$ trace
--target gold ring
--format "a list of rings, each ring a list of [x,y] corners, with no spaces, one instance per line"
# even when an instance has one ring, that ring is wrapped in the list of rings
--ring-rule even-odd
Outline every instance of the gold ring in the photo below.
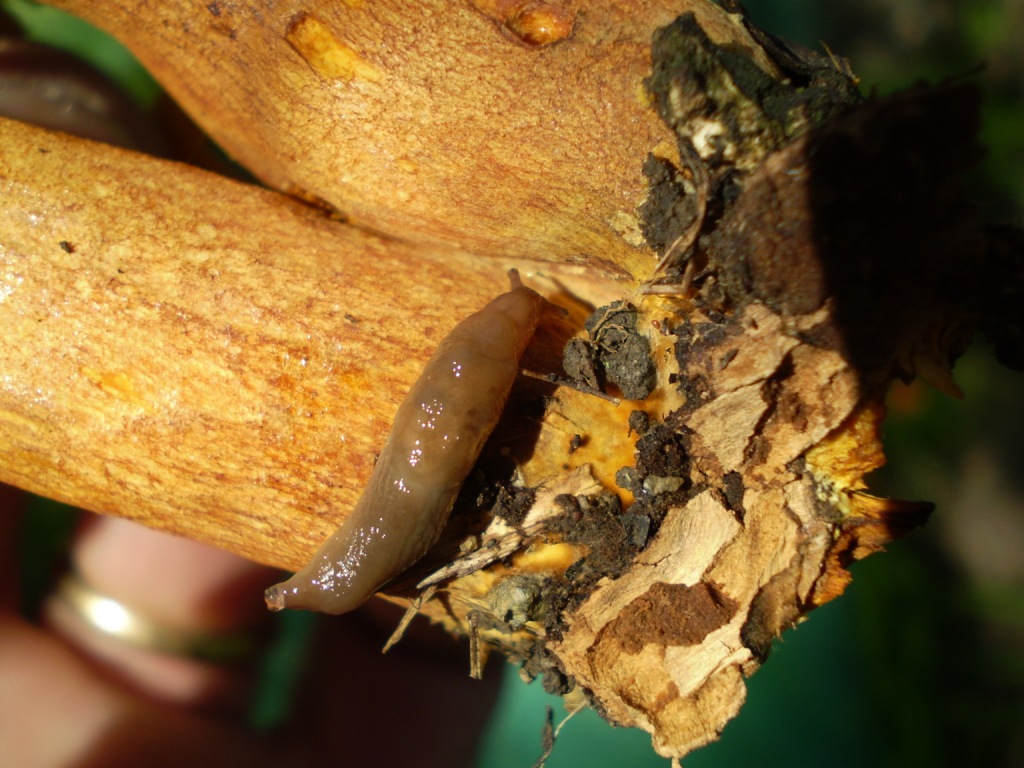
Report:
[[[79,619],[96,631],[130,645],[159,653],[170,654],[190,658],[198,661],[219,663],[237,661],[252,655],[259,647],[258,638],[251,632],[191,632],[159,624],[141,616],[118,601],[96,590],[82,580],[77,574],[69,573],[59,582],[54,596]]]

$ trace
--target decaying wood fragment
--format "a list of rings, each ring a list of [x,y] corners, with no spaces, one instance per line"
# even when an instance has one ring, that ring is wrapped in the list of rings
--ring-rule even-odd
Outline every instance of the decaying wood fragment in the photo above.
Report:
[[[662,36],[665,67],[648,80],[666,120],[706,163],[710,184],[686,184],[687,168],[657,163],[657,176],[683,182],[654,184],[644,230],[653,243],[669,252],[692,222],[710,211],[703,238],[663,266],[660,294],[600,309],[586,322],[587,334],[567,347],[566,368],[589,386],[608,386],[616,345],[602,344],[601,330],[628,312],[622,331],[639,333],[657,370],[657,387],[634,404],[646,414],[632,460],[615,472],[616,487],[559,501],[564,523],[551,519],[529,554],[570,545],[583,550],[536,568],[520,562],[448,583],[450,621],[470,602],[479,626],[481,605],[492,607],[490,639],[519,654],[532,641],[525,665],[555,692],[583,690],[607,719],[650,730],[659,753],[678,757],[714,738],[744,701],[744,680],[766,657],[775,638],[816,606],[839,595],[849,580],[848,565],[926,520],[930,504],[873,498],[862,478],[885,461],[879,438],[888,383],[920,373],[951,390],[948,371],[972,322],[970,302],[954,290],[964,259],[979,258],[985,247],[981,231],[956,177],[975,157],[975,95],[969,86],[916,90],[881,102],[861,103],[846,81],[827,90],[844,73],[806,74],[802,92],[715,53],[692,18],[683,18]],[[717,94],[741,104],[717,104],[707,120],[738,110],[741,116],[701,130],[716,139],[695,143],[685,91],[698,64],[729,85]],[[526,572],[546,582],[540,600],[519,585],[523,604],[502,613],[486,600]],[[646,533],[638,544],[623,533],[626,521]],[[615,526],[602,525],[610,489]],[[686,203],[707,188],[707,204]],[[476,553],[456,561],[470,569]],[[674,273],[681,294],[670,295]],[[595,538],[575,535],[588,527]]]
[[[521,379],[435,550],[386,588],[392,600],[422,600],[420,611],[471,639],[475,651],[500,648],[574,705],[589,702],[612,722],[650,731],[657,752],[676,758],[715,738],[744,701],[745,685],[781,632],[845,589],[850,564],[924,521],[930,506],[872,497],[863,476],[883,463],[880,432],[888,383],[918,375],[955,394],[949,368],[975,326],[993,334],[1007,358],[1020,360],[1021,237],[1013,230],[985,233],[957,178],[976,157],[976,93],[962,83],[865,102],[841,60],[787,46],[713,3],[659,0],[634,3],[398,2],[273,4],[58,0],[126,41],[212,135],[266,183],[333,210],[333,217],[283,196],[177,166],[5,122],[0,123],[6,217],[0,230],[2,358],[0,479],[44,494],[212,542],[264,563],[297,568],[351,510],[401,397],[445,331],[499,290],[511,266],[566,313],[546,319],[523,364],[539,376]],[[979,298],[992,275],[1012,275],[994,309]]]

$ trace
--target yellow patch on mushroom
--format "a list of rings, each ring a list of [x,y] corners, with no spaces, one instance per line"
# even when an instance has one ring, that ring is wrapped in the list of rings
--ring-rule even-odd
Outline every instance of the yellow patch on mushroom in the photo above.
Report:
[[[132,403],[139,403],[141,399],[136,389],[132,378],[124,371],[106,372],[85,366],[81,368],[81,373],[91,382],[107,394]]]
[[[350,81],[357,79],[380,82],[383,76],[379,68],[363,59],[355,49],[341,40],[318,18],[308,13],[302,12],[294,17],[286,32],[286,40],[297,53],[323,78]]]

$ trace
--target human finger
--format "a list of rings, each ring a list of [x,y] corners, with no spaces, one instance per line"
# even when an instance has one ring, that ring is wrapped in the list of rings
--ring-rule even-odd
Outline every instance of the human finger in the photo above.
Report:
[[[239,709],[244,704],[245,682],[267,620],[259,598],[260,587],[272,579],[271,571],[206,545],[113,518],[94,518],[88,524],[73,544],[70,571],[44,609],[51,626],[91,663],[101,667],[128,688],[179,706]]]

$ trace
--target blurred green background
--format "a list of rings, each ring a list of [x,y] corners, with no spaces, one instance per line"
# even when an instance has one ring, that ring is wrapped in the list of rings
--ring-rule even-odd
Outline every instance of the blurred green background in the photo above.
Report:
[[[845,596],[815,612],[808,621],[782,638],[765,667],[749,681],[748,704],[719,741],[685,759],[686,768],[745,765],[850,768],[865,766],[1024,766],[1024,450],[1024,390],[1020,377],[999,368],[979,345],[958,366],[956,376],[969,399],[956,403],[921,385],[894,391],[886,439],[890,465],[878,473],[871,488],[882,495],[935,500],[939,506],[930,526],[853,568],[855,580]],[[969,75],[985,89],[983,140],[990,154],[971,182],[989,220],[1024,222],[1024,0],[843,0],[826,4],[809,0],[751,0],[747,11],[765,29],[817,49],[822,41],[850,60],[866,92],[887,92],[917,81]],[[510,665],[498,709],[485,735],[476,768],[525,768],[539,756],[546,704],[554,707],[556,724],[565,715],[560,703],[535,685],[524,685]],[[2,3],[30,29],[30,36],[84,56],[108,73],[142,104],[153,104],[158,86],[123,48],[94,30],[55,11],[18,0]],[[639,731],[613,729],[588,710],[567,723],[547,764],[551,768],[668,765],[651,751],[649,737]],[[254,720],[267,723],[280,715],[285,688],[310,629],[306,616],[282,625],[281,640]],[[35,539],[35,551],[59,552],[69,513],[40,502],[28,534]]]

